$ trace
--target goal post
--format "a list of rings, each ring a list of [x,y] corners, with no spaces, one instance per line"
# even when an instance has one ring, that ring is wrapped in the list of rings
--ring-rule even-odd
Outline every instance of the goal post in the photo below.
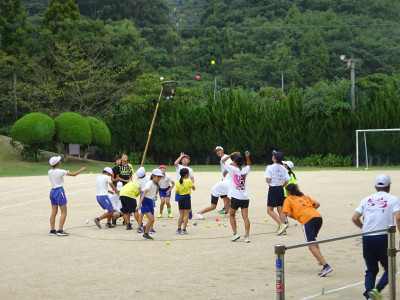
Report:
[[[400,165],[400,128],[393,129],[374,129],[356,130],[356,167],[364,166],[367,169],[372,166],[396,166]]]

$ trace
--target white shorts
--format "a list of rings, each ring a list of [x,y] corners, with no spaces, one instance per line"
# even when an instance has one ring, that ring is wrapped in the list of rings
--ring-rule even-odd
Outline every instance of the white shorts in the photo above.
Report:
[[[115,212],[121,212],[122,204],[119,198],[119,195],[114,193],[115,194],[110,194],[108,195],[112,205]]]
[[[217,183],[212,187],[212,188],[211,192],[212,196],[217,197],[223,196],[227,196],[229,191],[229,181],[221,181]]]

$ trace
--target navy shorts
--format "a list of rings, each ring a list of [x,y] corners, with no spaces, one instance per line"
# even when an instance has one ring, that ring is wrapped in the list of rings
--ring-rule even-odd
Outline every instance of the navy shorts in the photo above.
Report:
[[[121,211],[125,214],[135,213],[137,205],[136,199],[130,197],[124,196],[120,196],[122,207]]]
[[[282,186],[270,186],[269,189],[268,193],[268,197],[267,206],[273,207],[282,206],[283,206],[284,200],[285,199],[284,195],[284,191]]]
[[[301,227],[303,227],[303,229],[304,235],[307,242],[315,241],[323,222],[321,217],[314,217]]]
[[[240,209],[238,208],[245,209],[249,207],[249,200],[242,200],[232,197],[231,199],[231,203],[230,207],[235,210]]]
[[[186,194],[184,195],[180,195],[178,203],[179,207],[179,210],[191,210],[191,198],[190,194]]]
[[[166,187],[168,188],[159,188],[159,194],[160,198],[162,197],[166,198],[171,196],[171,192],[170,191],[167,195],[166,191],[167,193],[167,189],[168,191],[170,187]]]
[[[150,199],[146,197],[144,197],[144,198],[141,205],[141,213],[143,214],[150,213],[154,215],[154,200]]]
[[[58,187],[60,188],[55,188],[50,191],[50,195],[51,205],[57,205],[61,207],[62,206],[67,204],[67,201],[63,187]]]
[[[175,201],[177,201],[178,203],[179,199],[179,195],[180,197],[179,193],[175,193]]]
[[[95,196],[97,197],[97,201],[101,207],[109,212],[113,210],[113,207],[111,202],[108,196],[106,195],[102,195],[100,196]]]

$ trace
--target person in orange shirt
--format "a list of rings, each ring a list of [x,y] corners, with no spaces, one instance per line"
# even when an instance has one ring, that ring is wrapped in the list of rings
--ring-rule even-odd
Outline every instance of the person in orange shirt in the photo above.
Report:
[[[302,228],[307,242],[315,241],[323,222],[321,214],[316,210],[321,204],[301,192],[296,184],[288,184],[286,187],[288,197],[285,199],[283,207],[283,213],[296,220],[302,224]],[[323,277],[334,269],[328,265],[321,253],[318,244],[309,245],[309,249],[316,259],[323,265],[323,269],[318,274],[319,277]]]

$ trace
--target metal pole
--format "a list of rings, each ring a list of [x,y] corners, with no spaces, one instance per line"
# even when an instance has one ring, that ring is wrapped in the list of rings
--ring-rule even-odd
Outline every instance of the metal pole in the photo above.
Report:
[[[275,254],[277,254],[276,265],[276,300],[283,300],[285,299],[285,295],[284,274],[284,256],[286,249],[287,248],[283,245],[275,245]]]
[[[141,164],[141,166],[143,166],[147,151],[151,136],[153,128],[155,121],[155,120],[159,106],[160,100],[161,100],[161,96],[163,91],[163,87],[162,87],[156,107],[152,121],[148,135],[148,137],[146,145],[143,156]]]
[[[358,133],[359,133],[357,129],[356,132],[356,168],[360,167],[359,166],[359,155],[358,150],[359,152],[358,139]]]
[[[391,300],[395,300],[396,298],[396,258],[397,250],[395,246],[395,240],[396,226],[394,225],[390,225],[388,231],[388,247],[387,251],[388,259],[388,265],[389,263],[388,269],[389,275],[388,273],[389,281],[389,299]]]
[[[356,107],[355,100],[355,60],[353,56],[350,60],[351,66],[350,64],[351,70],[351,99],[352,111],[354,115],[355,113],[355,105]]]
[[[368,153],[367,149],[366,134],[364,130],[364,134],[365,150],[366,167],[368,170],[369,165],[368,167]]]

